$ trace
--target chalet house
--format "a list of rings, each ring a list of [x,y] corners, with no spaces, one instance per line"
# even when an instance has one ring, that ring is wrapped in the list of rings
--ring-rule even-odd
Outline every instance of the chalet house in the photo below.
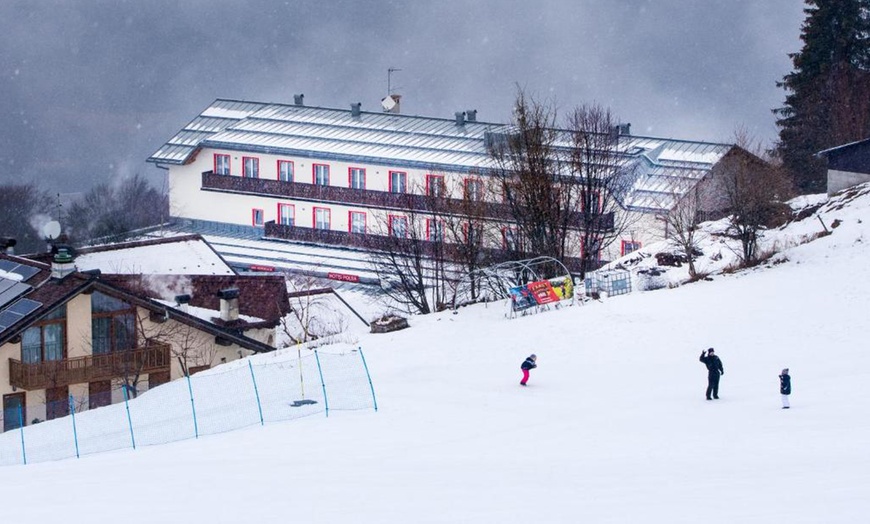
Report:
[[[841,190],[866,182],[870,181],[870,138],[821,151],[817,155],[826,157],[828,167],[827,172],[827,194],[832,195]]]
[[[189,373],[255,353],[275,350],[275,328],[289,307],[285,280],[278,276],[119,274],[103,274],[100,270],[79,271],[70,251],[58,248],[49,264],[0,252],[0,395],[3,401],[3,431],[70,413],[69,395],[83,403],[77,410],[107,405]],[[166,299],[176,290],[183,290],[187,293]]]
[[[344,246],[363,246],[366,238],[375,235],[406,235],[410,214],[426,209],[426,198],[440,198],[450,202],[477,195],[493,162],[488,151],[492,141],[512,132],[508,125],[478,121],[476,111],[459,112],[451,119],[420,117],[387,112],[364,112],[357,103],[347,110],[305,106],[298,95],[294,105],[218,99],[207,107],[147,160],[168,171],[170,212],[174,219],[202,231],[249,230],[259,238]],[[666,232],[661,216],[690,190],[705,179],[734,145],[633,136],[627,126],[620,126],[622,163],[631,177],[631,185],[615,197],[623,212],[633,217],[633,226],[625,229],[602,257],[612,259],[661,238]],[[490,235],[492,250],[508,250],[514,232],[505,203],[489,202],[485,215],[497,233]],[[443,237],[443,227],[435,217],[426,220],[424,236],[432,241]],[[613,228],[614,215],[603,214],[600,223]],[[582,247],[576,241],[571,256],[579,260]]]

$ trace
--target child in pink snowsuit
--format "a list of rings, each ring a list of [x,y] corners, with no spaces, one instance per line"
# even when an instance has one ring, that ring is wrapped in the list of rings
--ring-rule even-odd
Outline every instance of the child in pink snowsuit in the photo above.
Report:
[[[529,379],[530,370],[536,368],[536,355],[532,354],[522,363],[521,368],[523,374],[523,378],[520,383],[522,386],[526,386]]]

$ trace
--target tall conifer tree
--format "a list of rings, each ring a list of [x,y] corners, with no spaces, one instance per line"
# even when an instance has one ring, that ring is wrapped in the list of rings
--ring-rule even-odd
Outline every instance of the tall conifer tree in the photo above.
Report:
[[[802,27],[801,39],[804,43],[801,51],[790,55],[795,69],[776,84],[786,90],[785,106],[774,110],[780,130],[776,152],[792,177],[796,188],[802,193],[824,192],[825,186],[824,162],[813,155],[822,149],[870,137],[870,0],[806,0],[806,19]]]

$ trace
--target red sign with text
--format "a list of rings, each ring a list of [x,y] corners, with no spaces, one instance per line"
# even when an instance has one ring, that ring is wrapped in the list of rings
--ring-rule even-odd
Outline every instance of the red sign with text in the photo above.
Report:
[[[359,283],[359,276],[356,275],[339,273],[330,272],[327,276],[328,279],[348,282]]]

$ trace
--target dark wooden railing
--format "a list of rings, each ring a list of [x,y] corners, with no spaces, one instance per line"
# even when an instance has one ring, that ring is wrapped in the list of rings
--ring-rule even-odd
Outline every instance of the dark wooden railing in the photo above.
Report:
[[[109,380],[131,372],[145,373],[168,370],[171,362],[170,346],[166,344],[157,344],[131,350],[79,357],[55,361],[47,361],[30,364],[9,358],[10,378],[10,385],[25,390],[33,390],[64,386],[101,380]]]
[[[277,224],[273,221],[267,221],[264,228],[264,237],[268,238],[335,246],[350,247],[375,251],[413,252],[417,247],[422,255],[430,258],[438,256],[448,261],[458,262],[467,258],[463,250],[468,248],[460,244],[442,243],[424,240],[400,239],[383,235],[354,233],[332,230],[326,230]],[[515,251],[487,248],[478,248],[477,252],[481,258],[493,263],[535,257],[530,253],[519,253]],[[579,271],[582,263],[579,258],[568,257],[562,261],[570,271]]]
[[[435,210],[444,213],[458,213],[469,204],[459,199],[431,197],[425,195],[357,189],[334,186],[323,186],[305,183],[222,175],[208,171],[202,173],[202,188],[211,190],[308,200],[327,203],[351,204],[382,209],[416,211],[426,213]],[[477,212],[482,218],[508,222],[512,220],[511,207],[505,203],[480,203],[480,208]],[[602,230],[612,230],[614,226],[614,213],[605,213],[597,216],[591,223]],[[584,213],[574,212],[570,220],[579,226],[584,223]]]

